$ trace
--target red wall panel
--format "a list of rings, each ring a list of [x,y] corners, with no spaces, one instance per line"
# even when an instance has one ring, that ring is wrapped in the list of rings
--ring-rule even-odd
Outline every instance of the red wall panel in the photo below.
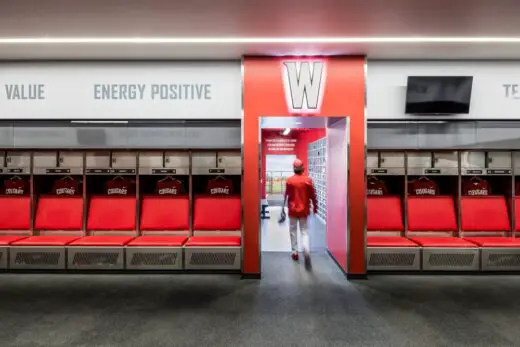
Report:
[[[349,247],[347,251],[347,236],[345,231],[328,230],[328,247],[333,256],[344,271],[350,274],[365,274],[365,171],[365,119],[364,112],[365,106],[364,91],[365,71],[364,67],[365,61],[363,57],[330,57],[322,59],[326,61],[327,76],[321,109],[318,114],[306,115],[312,117],[335,117],[344,116],[350,118],[350,157],[349,197],[350,228]],[[281,67],[283,60],[297,60],[288,58],[246,57],[244,61],[244,185],[248,188],[244,198],[244,210],[243,269],[244,274],[259,274],[261,270],[260,261],[260,203],[261,191],[259,161],[260,137],[259,118],[270,116],[298,116],[290,113],[286,101]]]

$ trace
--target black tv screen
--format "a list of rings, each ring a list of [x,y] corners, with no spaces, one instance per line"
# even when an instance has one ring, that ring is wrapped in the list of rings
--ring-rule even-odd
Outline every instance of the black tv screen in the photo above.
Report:
[[[473,77],[469,76],[448,76],[444,77],[408,76],[405,113],[410,114],[465,114],[469,113]]]

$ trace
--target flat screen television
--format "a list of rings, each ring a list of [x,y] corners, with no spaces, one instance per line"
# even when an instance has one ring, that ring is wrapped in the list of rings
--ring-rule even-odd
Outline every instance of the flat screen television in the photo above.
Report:
[[[469,76],[409,76],[407,86],[405,114],[465,114],[469,113],[473,77]]]

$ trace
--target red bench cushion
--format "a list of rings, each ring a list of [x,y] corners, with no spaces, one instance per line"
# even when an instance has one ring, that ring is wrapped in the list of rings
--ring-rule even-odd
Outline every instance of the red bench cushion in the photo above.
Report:
[[[510,231],[510,225],[506,200],[505,196],[481,196],[477,197],[469,196],[463,196],[461,199],[461,223],[463,231]]]
[[[367,239],[367,243],[368,247],[418,247],[417,244],[404,237],[398,236],[369,236]]]
[[[509,248],[516,248],[520,247],[520,239],[516,238],[514,239],[510,237],[469,237],[464,239],[475,244],[482,247],[486,247]]]
[[[13,246],[64,246],[69,244],[79,238],[76,236],[49,236],[46,235],[42,236],[34,236],[26,238],[12,243]]]
[[[21,197],[15,196],[0,196],[0,230],[26,230],[30,229],[30,197],[26,196]]]
[[[185,245],[187,247],[239,247],[241,244],[241,237],[237,236],[194,236],[187,241]]]
[[[16,241],[22,240],[23,239],[27,237],[25,236],[7,235],[0,235],[0,246],[6,246]]]
[[[35,224],[35,228],[41,230],[82,230],[83,212],[83,198],[80,196],[69,197],[51,196],[41,196],[38,202]]]
[[[407,214],[409,231],[414,231],[418,232],[423,231],[458,231],[457,222],[453,197],[449,196],[410,196],[408,199],[408,210]]]
[[[90,230],[135,230],[136,224],[136,201],[135,197],[112,196],[94,196],[90,198],[89,214],[88,212],[87,229]]]
[[[99,236],[89,236],[83,237],[72,242],[69,246],[75,246],[108,247],[114,247],[123,246],[130,242],[134,237],[130,236],[113,236],[101,235]]]
[[[518,196],[516,197],[515,198],[515,229],[516,231],[520,231],[520,197]]]
[[[423,247],[442,248],[476,248],[475,244],[472,243],[460,238],[454,237],[414,237],[410,239]]]
[[[389,196],[379,197],[369,196],[367,199],[367,230],[372,231],[400,231],[404,230],[401,201],[400,197],[396,196]]]
[[[194,202],[194,207],[193,230],[241,230],[241,200],[239,196],[196,196]]]
[[[187,196],[178,197],[160,196],[149,196],[143,198],[141,210],[141,230],[189,230],[189,197]]]
[[[145,247],[181,247],[188,239],[188,237],[182,236],[141,236],[136,238],[126,245],[129,247],[140,247],[138,246]]]

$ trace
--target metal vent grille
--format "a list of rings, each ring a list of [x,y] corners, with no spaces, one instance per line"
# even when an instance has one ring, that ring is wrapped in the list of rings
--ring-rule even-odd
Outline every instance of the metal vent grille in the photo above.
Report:
[[[178,257],[177,253],[170,253],[166,252],[162,253],[152,253],[140,252],[134,254],[131,260],[131,265],[135,266],[152,265],[175,265]]]
[[[491,266],[499,268],[520,267],[520,254],[508,254],[494,253],[489,255],[488,262],[487,266]]]
[[[435,267],[468,267],[472,266],[474,260],[475,254],[453,253],[434,253],[430,255],[428,262],[430,266]]]
[[[120,254],[119,252],[106,252],[102,253],[96,252],[97,253],[91,252],[79,252],[75,254],[74,253],[73,264],[79,266],[104,265],[117,265],[117,261]]]
[[[60,258],[60,252],[17,252],[15,260],[15,264],[36,265],[58,265]]]
[[[215,265],[225,265],[230,266],[234,265],[237,254],[235,253],[210,253],[203,252],[199,253],[193,253],[190,259],[190,265],[204,266]]]
[[[369,259],[369,266],[378,267],[385,266],[389,267],[402,266],[413,266],[416,254],[412,253],[372,253]]]

